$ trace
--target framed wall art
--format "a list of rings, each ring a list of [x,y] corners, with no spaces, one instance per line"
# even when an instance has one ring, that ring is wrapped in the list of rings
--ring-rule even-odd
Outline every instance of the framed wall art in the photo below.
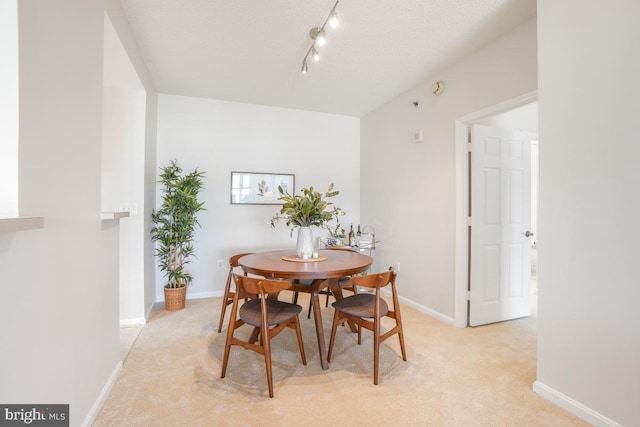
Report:
[[[231,191],[230,198],[231,204],[256,204],[279,205],[284,203],[278,199],[280,195],[277,187],[281,186],[283,190],[291,194],[295,193],[295,174],[252,172],[245,172],[231,171]]]

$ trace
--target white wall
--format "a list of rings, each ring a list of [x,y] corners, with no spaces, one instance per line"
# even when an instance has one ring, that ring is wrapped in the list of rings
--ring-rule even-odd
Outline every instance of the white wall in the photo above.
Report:
[[[144,259],[144,303],[145,313],[148,314],[157,300],[156,295],[156,269],[155,246],[149,237],[153,224],[151,220],[152,211],[156,203],[156,191],[155,191],[157,176],[156,158],[157,140],[158,114],[158,95],[156,92],[147,90],[146,109],[145,156],[145,162],[144,185],[145,190],[143,216],[145,223],[142,236],[144,247],[143,253]]]
[[[19,81],[18,70],[18,34],[17,11],[17,0],[5,0],[0,3],[0,55],[2,62],[0,69],[0,181],[1,185],[0,196],[0,216],[18,216],[18,85]]]
[[[528,131],[533,133],[537,133],[538,127],[538,102],[532,102],[525,105],[505,112],[474,121],[476,123],[506,129],[521,131]]]
[[[120,284],[120,324],[139,324],[145,322],[144,285],[144,202],[145,184],[144,180],[145,166],[145,126],[146,94],[143,86],[109,18],[105,14],[104,55],[103,130],[102,163],[102,211],[111,212],[122,210],[122,203],[135,210],[130,211],[130,217],[120,221],[120,246],[119,250]]]
[[[122,221],[121,228],[120,258],[121,276],[120,314],[121,324],[139,323],[144,321],[156,299],[155,292],[155,265],[154,248],[148,237],[152,226],[151,211],[155,204],[157,109],[158,94],[130,30],[127,19],[119,0],[104,0],[105,11],[110,25],[105,32],[105,50],[105,61],[111,61],[105,64],[105,84],[114,97],[105,101],[112,111],[111,122],[104,125],[115,128],[108,131],[113,134],[115,129],[125,132],[128,146],[124,152],[114,151],[119,158],[117,164],[122,170],[118,175],[118,186],[111,195],[114,199],[108,203],[135,202],[138,206],[138,214]],[[131,120],[134,115],[137,120]],[[112,143],[119,143],[114,139]]]
[[[20,213],[25,216],[36,215],[46,217],[43,229],[0,235],[0,269],[3,279],[3,307],[0,311],[0,379],[0,401],[4,403],[70,403],[71,426],[79,426],[91,411],[111,376],[119,368],[118,287],[118,224],[100,221],[103,6],[101,2],[78,0],[41,1],[21,0],[19,5],[20,83],[20,130],[19,175]]]
[[[206,203],[207,210],[198,216],[202,229],[195,234],[196,257],[189,267],[195,279],[187,292],[187,297],[218,295],[223,291],[226,279],[228,258],[236,252],[294,248],[296,240],[289,237],[289,230],[281,223],[274,229],[267,227],[269,218],[280,209],[274,205],[230,205],[230,172],[235,171],[294,173],[296,193],[303,187],[314,186],[315,190],[325,191],[332,181],[341,193],[331,200],[348,214],[340,222],[347,225],[351,222],[357,225],[360,215],[359,118],[264,106],[167,95],[160,95],[157,161],[158,167],[164,166],[172,159],[176,159],[186,173],[197,167],[206,173],[202,198]],[[156,280],[158,299],[162,300],[165,280],[159,270]],[[224,260],[225,268],[218,269],[216,260]],[[315,235],[327,234],[323,231],[314,230]]]
[[[638,223],[640,216],[638,117],[640,110],[640,28],[637,24],[640,8],[638,0],[620,0],[606,3],[596,2],[540,0],[538,4],[539,46],[540,164],[538,366],[536,391],[586,418],[595,425],[638,425],[640,421],[640,331],[638,325],[640,230]]]
[[[361,163],[361,200],[362,222],[375,226],[377,239],[381,240],[377,250],[380,266],[396,266],[400,262],[399,293],[423,310],[453,324],[455,297],[455,244],[456,192],[455,119],[534,90],[537,84],[536,39],[536,22],[532,20],[517,28],[457,63],[362,118]],[[431,84],[437,80],[445,81],[445,91],[437,97],[431,93]],[[412,132],[423,129],[424,143],[410,144]],[[418,107],[414,107],[413,101],[419,101]]]

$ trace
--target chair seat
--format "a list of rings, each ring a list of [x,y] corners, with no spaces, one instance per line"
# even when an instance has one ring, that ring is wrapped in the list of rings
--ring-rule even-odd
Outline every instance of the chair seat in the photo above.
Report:
[[[301,306],[285,302],[266,299],[268,316],[267,321],[269,326],[271,326],[284,323],[298,315],[303,310]],[[259,328],[261,324],[261,303],[260,299],[252,299],[243,304],[239,310],[239,317],[246,323]]]
[[[335,310],[342,312],[350,316],[364,318],[373,318],[374,316],[375,295],[368,293],[359,293],[342,299],[337,301],[332,304]],[[389,311],[387,303],[382,299],[380,299],[380,317],[385,316]]]
[[[341,288],[346,289],[352,292],[356,292],[352,284],[348,284],[351,282],[351,276],[344,276],[339,278],[338,279],[338,284]],[[333,295],[332,291],[328,288],[321,290],[317,293],[326,295],[325,307],[328,307],[329,299],[330,296]],[[308,286],[310,286],[313,284],[313,280],[299,279],[301,280],[296,280],[296,283]],[[310,318],[312,307],[312,303],[310,299],[309,304],[307,318]],[[297,291],[294,296],[293,303],[297,303],[297,296],[298,298]]]

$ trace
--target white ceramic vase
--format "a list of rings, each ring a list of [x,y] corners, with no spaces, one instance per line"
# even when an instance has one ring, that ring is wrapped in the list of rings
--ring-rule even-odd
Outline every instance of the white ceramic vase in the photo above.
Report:
[[[312,231],[310,227],[300,227],[298,230],[297,242],[296,247],[296,253],[298,257],[305,259],[311,258],[314,251],[314,243],[313,238]]]

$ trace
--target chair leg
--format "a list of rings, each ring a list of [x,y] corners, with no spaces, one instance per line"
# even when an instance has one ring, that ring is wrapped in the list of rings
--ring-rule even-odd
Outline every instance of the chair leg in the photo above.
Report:
[[[250,343],[256,343],[260,338],[260,344],[258,345],[262,345],[262,336],[260,333],[260,328],[255,326],[250,337],[247,341]]]
[[[407,361],[405,349],[404,338],[402,328],[400,328],[400,330],[398,333],[398,334],[403,361]]]
[[[373,347],[374,375],[374,385],[378,384],[379,360],[380,336],[380,319],[374,319],[374,335],[373,339],[374,343]]]
[[[395,314],[396,327],[398,328],[398,332],[397,332],[402,355],[403,361],[407,361],[404,340],[404,336],[402,322],[400,313],[399,308],[395,308],[395,311],[394,316]]]
[[[219,322],[218,333],[221,333],[222,327],[224,323],[224,318],[226,311],[227,306],[231,304],[232,303],[233,293],[229,291],[229,297],[224,299],[223,304],[221,310],[220,318]]]
[[[221,374],[221,378],[225,378],[228,362],[230,351],[231,346],[230,341],[230,339],[227,339],[225,346]]]
[[[334,311],[334,315],[332,324],[332,328],[330,338],[329,348],[328,350],[327,361],[330,362],[333,348],[335,341],[335,337],[339,321],[338,317],[339,317],[338,311]]]
[[[262,337],[265,361],[266,370],[267,378],[269,393],[269,397],[273,398],[274,394],[273,389],[272,366],[271,355],[270,339],[271,339],[268,329],[264,333],[260,332]]]
[[[302,361],[303,365],[306,365],[306,357],[304,349],[304,345],[303,343],[301,330],[298,316],[297,315],[294,319],[294,325],[296,333]]]
[[[230,288],[232,276],[230,275],[229,274],[225,288],[220,317],[219,322],[218,333],[220,333],[223,325],[226,308],[229,303],[230,296]]]
[[[221,374],[221,378],[225,377],[227,368],[230,351],[232,344],[233,336],[235,328],[236,319],[235,318],[236,311],[235,310],[237,306],[233,305],[229,324],[227,334],[223,359],[223,362]]]

